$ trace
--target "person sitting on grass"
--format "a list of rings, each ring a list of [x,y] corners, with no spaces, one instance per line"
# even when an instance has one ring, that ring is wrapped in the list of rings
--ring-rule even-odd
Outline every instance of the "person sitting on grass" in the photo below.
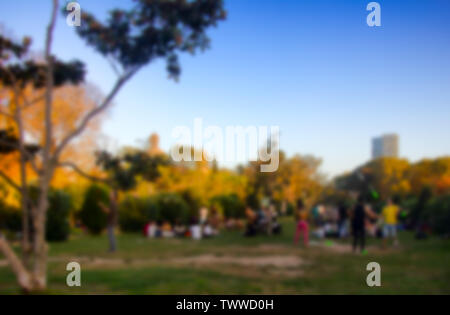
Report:
[[[253,236],[257,234],[257,226],[256,228],[257,222],[257,215],[250,207],[246,207],[245,212],[246,217],[247,221],[245,233],[244,235],[247,236]]]

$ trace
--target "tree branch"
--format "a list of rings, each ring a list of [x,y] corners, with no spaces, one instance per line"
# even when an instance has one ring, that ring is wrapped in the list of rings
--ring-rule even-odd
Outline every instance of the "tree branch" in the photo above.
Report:
[[[27,148],[20,149],[22,148],[18,145],[14,145],[9,142],[0,139],[0,144],[10,147],[12,149],[17,150],[26,157],[26,160],[31,163],[30,164],[34,172],[38,175],[40,174],[40,171],[36,163],[33,158],[33,155],[29,153],[26,149]]]
[[[1,170],[0,171],[0,177],[4,179],[7,183],[20,192],[22,191],[21,187],[16,183],[5,173]]]
[[[30,274],[26,269],[24,265],[13,250],[2,234],[0,234],[0,252],[2,252],[11,266],[16,276],[21,287],[28,291],[30,291],[32,287],[32,283]]]
[[[88,174],[82,170],[74,163],[66,161],[67,162],[62,162],[58,164],[58,166],[63,167],[70,168],[83,177],[95,182],[102,182],[108,184],[110,180],[106,178],[101,178],[94,176]]]
[[[13,115],[6,112],[0,109],[0,115],[2,115],[10,119],[14,119],[14,116]]]
[[[52,113],[53,89],[54,85],[53,68],[53,58],[51,55],[51,47],[53,39],[53,33],[56,23],[57,14],[58,8],[58,0],[53,0],[53,8],[51,20],[47,28],[46,39],[45,53],[45,57],[47,64],[46,82],[45,101],[45,143],[43,151],[43,160],[44,168],[49,174],[48,169],[50,166],[50,152],[52,140],[52,123],[51,119]]]
[[[63,150],[69,142],[82,133],[92,119],[107,108],[109,106],[116,95],[125,83],[137,72],[139,68],[136,68],[119,78],[116,82],[113,88],[108,95],[99,106],[90,111],[83,119],[78,127],[74,131],[64,138],[57,148],[54,155],[56,161],[57,161]]]

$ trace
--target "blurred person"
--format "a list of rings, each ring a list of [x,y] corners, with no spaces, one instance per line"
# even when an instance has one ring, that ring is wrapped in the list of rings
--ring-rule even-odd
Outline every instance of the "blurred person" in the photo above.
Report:
[[[324,224],[325,226],[324,213],[324,208],[321,204],[317,204],[311,211],[313,223],[315,228],[313,232],[313,235],[319,239],[321,239],[325,238],[325,229]]]
[[[153,238],[156,237],[157,227],[156,223],[152,221],[150,221],[145,227],[144,232],[145,230],[145,236],[149,238]]]
[[[348,210],[344,202],[340,201],[338,207],[338,228],[339,236],[340,238],[344,238],[348,236]]]
[[[211,208],[211,213],[208,220],[209,223],[214,230],[217,231],[217,235],[221,225],[221,219],[217,210],[214,206],[212,207]]]
[[[359,244],[361,254],[365,252],[366,220],[368,218],[376,218],[377,216],[365,203],[365,199],[362,193],[358,197],[357,202],[353,209],[352,214],[351,220],[352,224],[353,244],[353,250],[355,253]]]
[[[177,237],[184,237],[186,233],[186,227],[182,224],[181,224],[179,220],[177,220],[173,228],[174,235]]]
[[[271,213],[270,232],[272,234],[278,235],[281,234],[282,230],[282,226],[281,225],[278,221],[278,217],[279,215],[276,209],[275,205],[272,204],[269,209],[270,213]]]
[[[267,207],[266,206],[262,206],[257,212],[257,217],[256,224],[257,230],[263,232],[267,232],[268,222],[269,224],[268,219],[266,216],[266,212]]]
[[[266,234],[271,235],[272,233],[272,225],[273,219],[275,214],[272,211],[271,206],[267,206],[269,207],[264,207],[263,209],[265,221],[263,223],[263,229],[264,229]]]
[[[314,225],[314,226],[319,227],[320,227],[322,222],[321,213],[321,205],[317,204],[319,205],[314,206],[312,210],[312,217]]]
[[[159,219],[156,223],[155,231],[154,236],[156,238],[160,238],[164,235],[162,235],[162,230],[163,222],[160,220]]]
[[[305,247],[308,247],[309,243],[309,226],[307,220],[308,217],[307,212],[304,206],[303,200],[299,199],[297,202],[297,207],[296,212],[297,222],[295,235],[294,242],[297,245],[301,234],[303,238],[303,243]]]
[[[257,215],[248,205],[245,210],[245,214],[247,221],[246,227],[244,235],[247,236],[253,236],[257,234],[257,226],[256,228],[257,220]]]
[[[200,224],[203,225],[207,223],[209,211],[207,207],[201,207],[199,211],[200,219]]]
[[[202,236],[205,238],[210,238],[216,235],[214,231],[211,226],[207,223],[206,223],[203,228]]]
[[[202,231],[201,226],[199,223],[199,222],[198,218],[195,217],[191,219],[190,230],[190,232],[192,239],[196,240],[200,240],[202,237]]]
[[[201,229],[202,236],[203,235],[205,235],[205,228],[208,223],[208,216],[209,212],[208,208],[203,206],[199,210],[199,222]]]
[[[164,222],[161,228],[162,236],[162,237],[166,238],[170,238],[174,236],[174,233],[172,229],[172,224],[171,226],[170,222],[166,221],[167,222]]]
[[[383,224],[384,222],[383,229],[383,246],[386,247],[388,238],[393,240],[395,246],[398,246],[397,231],[398,217],[400,210],[398,206],[393,203],[392,199],[388,198],[386,206],[382,209]]]

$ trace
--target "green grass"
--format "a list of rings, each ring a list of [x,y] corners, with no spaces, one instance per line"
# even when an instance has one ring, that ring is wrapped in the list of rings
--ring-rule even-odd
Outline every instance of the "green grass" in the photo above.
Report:
[[[336,252],[324,241],[322,246],[312,246],[306,249],[292,245],[293,222],[287,218],[283,222],[284,232],[282,236],[245,238],[238,232],[225,232],[215,239],[198,241],[174,239],[148,240],[139,235],[125,234],[118,235],[119,251],[113,254],[106,253],[107,241],[106,236],[94,237],[74,234],[68,242],[50,244],[49,283],[49,294],[192,294],[338,294],[450,294],[450,241],[433,238],[423,241],[414,240],[410,233],[401,233],[400,238],[401,246],[395,249],[381,250],[379,240],[370,240],[368,255],[355,255],[349,250],[345,252]],[[301,263],[294,266],[256,265],[243,265],[235,261],[230,261],[229,257],[254,259],[265,257],[281,260],[294,257],[301,259]],[[64,267],[71,261],[80,261],[82,272],[82,287],[70,288],[65,285],[67,272]],[[8,267],[0,267],[0,293],[15,294],[20,292],[14,276]],[[382,271],[381,275],[382,287],[369,288],[365,281],[367,275],[366,264],[372,261],[380,263]],[[179,259],[198,256],[209,255],[228,259],[222,263],[219,258],[211,263],[180,263]],[[332,242],[342,246],[345,242]]]

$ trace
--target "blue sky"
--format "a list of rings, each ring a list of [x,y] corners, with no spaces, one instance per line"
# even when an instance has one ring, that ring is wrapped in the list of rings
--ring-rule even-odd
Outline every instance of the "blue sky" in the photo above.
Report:
[[[350,169],[370,159],[370,138],[384,133],[395,132],[400,135],[400,155],[413,161],[426,157],[450,155],[450,1],[442,0],[380,1],[382,26],[373,28],[366,26],[367,0],[227,0],[228,20],[209,32],[213,47],[202,54],[181,56],[183,72],[179,84],[167,79],[164,62],[158,62],[145,68],[120,92],[102,131],[121,145],[142,143],[151,132],[160,133],[162,149],[168,149],[173,142],[171,134],[173,128],[180,125],[192,126],[194,118],[202,117],[205,125],[216,125],[224,127],[228,125],[279,125],[281,133],[280,147],[290,155],[295,153],[310,154],[323,158],[323,171],[332,176]],[[50,1],[0,1],[0,23],[16,36],[30,35],[34,40],[33,49],[42,50],[45,30],[49,18]],[[113,84],[114,74],[105,60],[82,42],[60,16],[55,35],[54,52],[63,59],[79,58],[88,66],[88,80],[97,84],[105,94]],[[103,16],[110,8],[127,6],[131,0],[80,0],[81,8]]]

